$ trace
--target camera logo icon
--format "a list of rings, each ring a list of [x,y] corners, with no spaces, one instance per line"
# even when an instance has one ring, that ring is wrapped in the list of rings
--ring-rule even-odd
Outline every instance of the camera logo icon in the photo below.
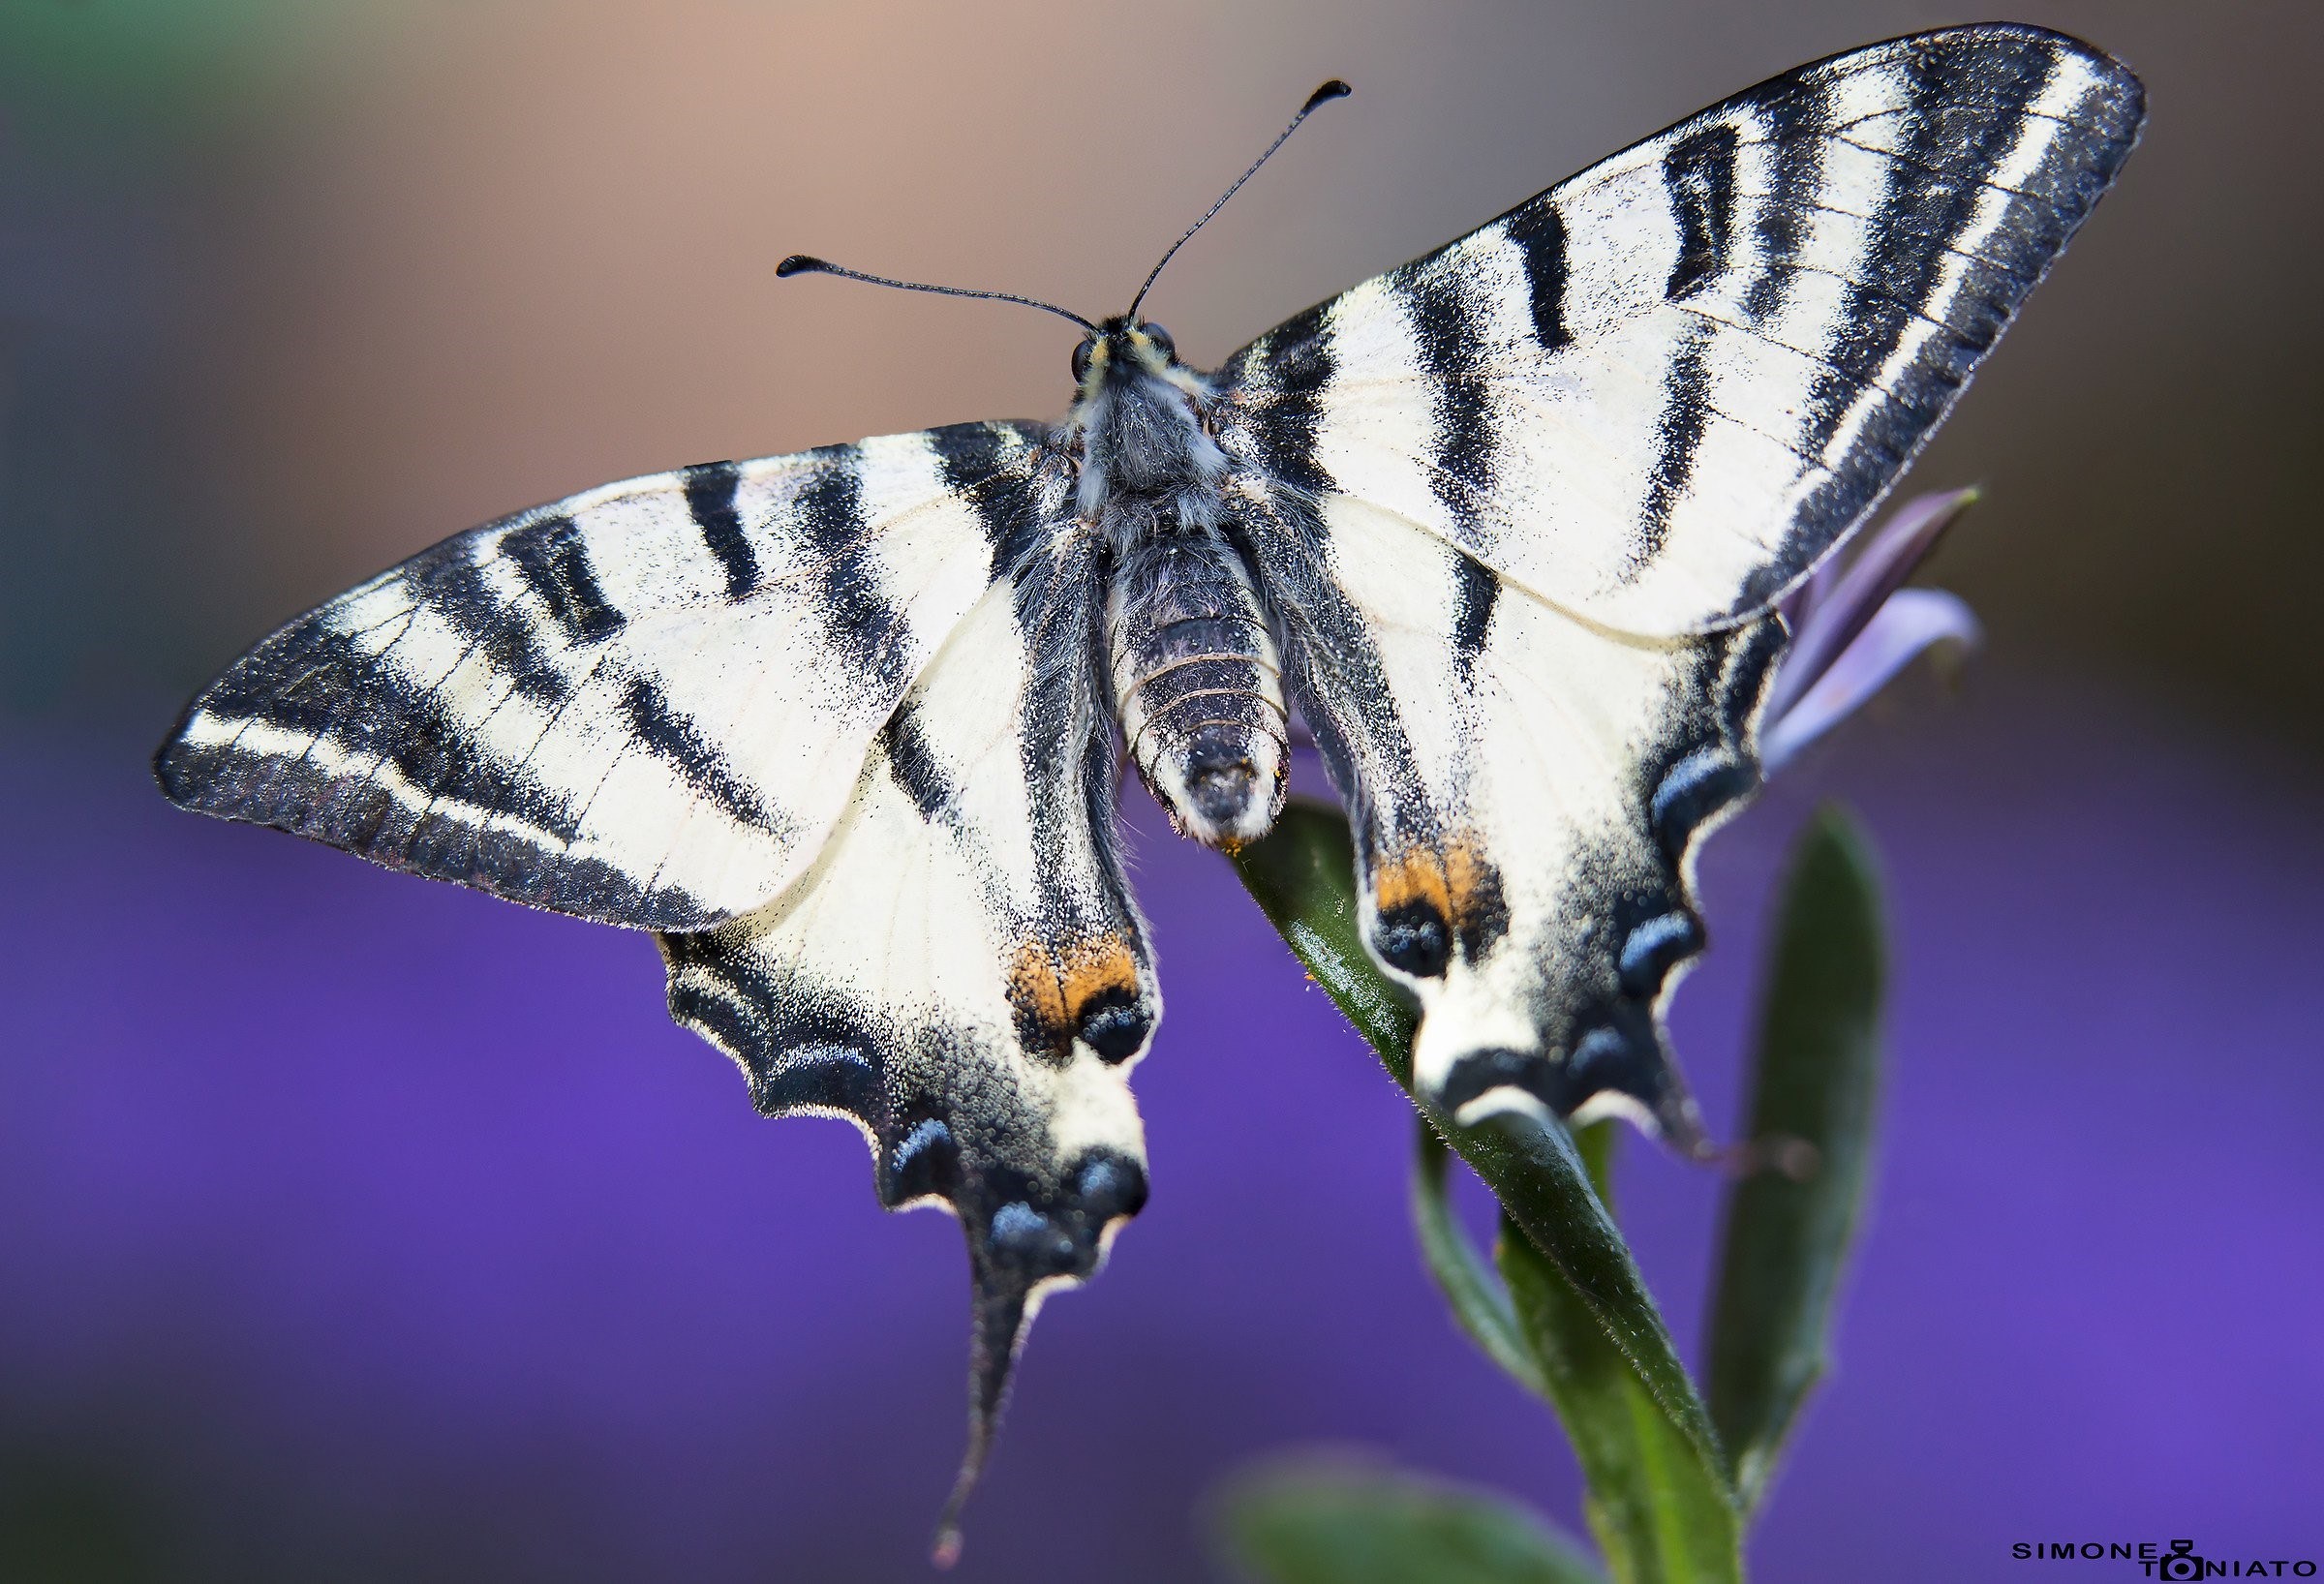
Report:
[[[2193,1553],[2191,1539],[2173,1539],[2169,1555],[2159,1558],[2156,1566],[2156,1576],[2165,1580],[2200,1580],[2206,1576],[2207,1564],[2205,1559]]]

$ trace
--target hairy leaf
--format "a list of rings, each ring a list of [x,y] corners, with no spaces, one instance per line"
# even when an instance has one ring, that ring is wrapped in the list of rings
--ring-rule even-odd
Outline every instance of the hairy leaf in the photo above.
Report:
[[[1247,1477],[1229,1492],[1223,1517],[1225,1548],[1241,1572],[1265,1584],[1604,1584],[1604,1576],[1582,1551],[1524,1508],[1496,1497],[1382,1469],[1310,1464],[1283,1466]]]
[[[1757,1055],[1749,1137],[1760,1152],[1798,1157],[1796,1174],[1762,1169],[1738,1183],[1730,1195],[1710,1331],[1710,1401],[1714,1421],[1734,1458],[1740,1494],[1748,1508],[1761,1500],[1785,1436],[1826,1363],[1836,1285],[1862,1209],[1881,1059],[1879,1027],[1884,971],[1879,883],[1864,838],[1844,813],[1826,808],[1805,832],[1795,851],[1784,899]]]

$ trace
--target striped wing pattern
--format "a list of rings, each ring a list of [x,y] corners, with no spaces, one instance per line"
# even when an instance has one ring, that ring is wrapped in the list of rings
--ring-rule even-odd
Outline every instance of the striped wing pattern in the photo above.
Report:
[[[1161,1010],[1149,954],[1112,837],[1117,746],[1089,670],[1052,663],[1058,652],[1086,654],[1096,632],[1095,569],[1040,555],[979,601],[885,727],[814,867],[774,903],[710,931],[662,935],[673,1016],[737,1058],[767,1114],[829,1113],[854,1120],[872,1143],[883,1203],[948,1205],[963,1222],[978,1293],[971,1376],[971,1436],[963,1497],[988,1447],[1016,1350],[1043,1293],[1092,1273],[1111,1231],[1146,1200],[1143,1135],[1127,1078]]]
[[[455,537],[282,629],[199,695],[156,760],[167,792],[184,806],[288,828],[387,864],[659,934],[673,1017],[735,1058],[763,1112],[844,1116],[871,1141],[883,1203],[948,1207],[964,1226],[977,1291],[967,1489],[986,1451],[1021,1338],[1046,1291],[1091,1274],[1115,1227],[1146,1200],[1143,1134],[1127,1080],[1160,1015],[1151,959],[1113,838],[1116,743],[1095,665],[1102,600],[1097,545],[1070,533],[1072,472],[1039,429],[971,424],[761,462],[722,464],[614,485]]]
[[[995,577],[1011,523],[991,503],[1037,465],[1044,435],[1031,425],[972,424],[741,464],[719,463],[614,484],[457,535],[280,629],[197,696],[155,762],[165,792],[183,807],[310,836],[384,865],[603,922],[662,929],[702,928],[760,906],[804,869],[841,809],[874,738],[921,670]]]
[[[1652,639],[1619,634],[1572,619],[1397,514],[1341,496],[1317,505],[1292,492],[1253,493],[1241,521],[1273,600],[1300,612],[1286,643],[1286,684],[1346,799],[1357,837],[1361,929],[1377,960],[1418,995],[1423,1015],[1414,1050],[1415,1081],[1462,1122],[1510,1107],[1589,1117],[1616,1112],[1690,1145],[1701,1139],[1700,1123],[1667,1051],[1661,1017],[1679,968],[1704,939],[1690,879],[1696,843],[1758,779],[1754,724],[1785,634],[1773,615],[1692,639]]]
[[[1994,24],[1906,38],[1801,68],[1716,107],[1530,200],[1464,238],[1294,318],[1238,353],[1222,372],[1240,419],[1221,442],[1256,470],[1319,497],[1342,493],[1401,515],[1547,601],[1618,630],[1663,637],[1706,630],[1760,614],[1867,514],[1930,433],[2130,152],[2144,109],[2140,85],[2121,65],[2072,40],[2033,28]]]
[[[1615,157],[1452,245],[1295,318],[1243,350],[1214,381],[1224,528],[1276,624],[1287,694],[1313,730],[1356,826],[1366,941],[1422,1000],[1416,1076],[1453,1112],[1623,1112],[1685,1138],[1697,1125],[1660,1032],[1674,970],[1700,946],[1690,853],[1711,822],[1758,784],[1757,716],[1785,634],[1771,605],[1869,511],[1935,424],[2127,155],[2142,112],[2135,78],[2070,39],[2004,24],[1908,38],[1792,72]],[[845,1116],[872,1142],[882,1203],[948,1206],[962,1220],[978,1287],[969,1451],[954,1511],[980,1466],[1024,1328],[1046,1291],[1086,1277],[1146,1193],[1143,1135],[1127,1083],[1160,1013],[1151,957],[1113,838],[1118,738],[1101,655],[1110,547],[1075,522],[1077,469],[1065,430],[975,423],[614,484],[458,535],[280,629],[199,694],[155,761],[165,792],[183,807],[298,833],[388,866],[659,935],[673,1016],[737,1059],[764,1112]]]
[[[1690,1140],[1699,1128],[1666,1049],[1660,1009],[1703,934],[1689,877],[1694,842],[1759,783],[1756,721],[1784,631],[1771,604],[1864,516],[1919,446],[2126,157],[2141,121],[2141,89],[2124,68],[2075,42],[2032,28],[1988,25],[1905,39],[1803,68],[1716,107],[1540,196],[1471,235],[1291,320],[1239,353],[1221,374],[1235,414],[1220,442],[1240,464],[1239,534],[1286,628],[1287,677],[1357,826],[1366,940],[1423,1003],[1416,1077],[1457,1115],[1514,1105],[1566,1114],[1620,1112]]]

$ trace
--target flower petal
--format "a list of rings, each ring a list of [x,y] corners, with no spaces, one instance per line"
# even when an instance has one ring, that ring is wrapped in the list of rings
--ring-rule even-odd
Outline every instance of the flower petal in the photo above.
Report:
[[[1866,702],[1916,656],[1938,643],[1952,642],[1972,647],[1981,639],[1980,625],[1965,601],[1950,594],[1936,590],[1903,589],[1894,591],[1834,661],[1779,715],[1771,712],[1760,731],[1760,758],[1768,775]]]
[[[1791,711],[1933,550],[1944,532],[1979,496],[1975,488],[1915,498],[1867,536],[1862,549],[1836,581],[1829,581],[1828,564],[1804,586],[1786,615],[1792,624],[1792,643],[1771,686],[1766,716],[1775,721]]]
[[[1839,557],[1827,556],[1818,564],[1810,575],[1777,605],[1789,632],[1796,634],[1806,628],[1816,614],[1828,599],[1839,579],[1842,568]]]

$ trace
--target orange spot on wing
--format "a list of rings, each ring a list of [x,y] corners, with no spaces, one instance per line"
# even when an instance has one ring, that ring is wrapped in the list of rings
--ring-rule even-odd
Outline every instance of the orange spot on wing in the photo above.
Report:
[[[1140,989],[1136,957],[1126,939],[1117,935],[1104,935],[1055,944],[1039,940],[1021,941],[1012,954],[1008,974],[1008,993],[1028,1043],[1061,1057],[1074,1039],[1091,1003],[1104,996],[1137,995]]]
[[[1421,903],[1430,906],[1440,918],[1451,919],[1451,899],[1447,876],[1438,852],[1426,847],[1415,846],[1391,859],[1375,864],[1372,876],[1375,904],[1382,913]]]
[[[1106,991],[1136,993],[1139,985],[1135,959],[1126,941],[1117,936],[1106,936],[1075,943],[1067,949],[1061,977],[1066,1010],[1077,1021],[1090,1001]]]
[[[1497,875],[1475,835],[1463,832],[1440,848],[1417,844],[1374,865],[1371,879],[1376,908],[1383,914],[1417,903],[1427,905],[1446,924],[1458,929],[1493,905],[1498,884]]]

